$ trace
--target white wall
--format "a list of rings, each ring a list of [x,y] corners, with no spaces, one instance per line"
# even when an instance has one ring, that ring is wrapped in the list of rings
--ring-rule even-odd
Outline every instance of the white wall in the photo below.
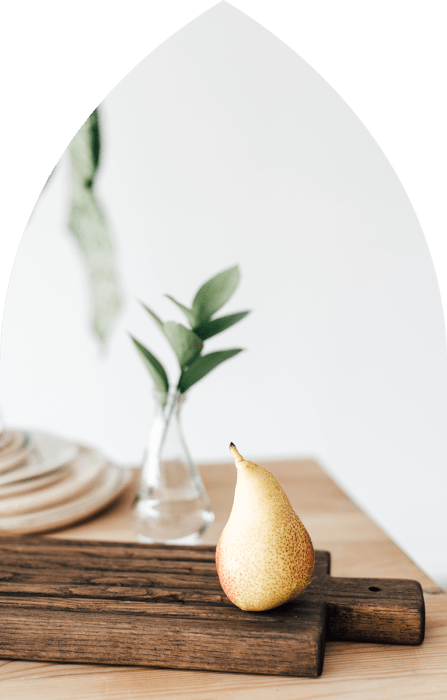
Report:
[[[438,288],[424,238],[406,195],[383,154],[350,109],[314,71],[276,38],[227,5],[219,5],[193,22],[150,55],[107,98],[102,105],[104,151],[97,191],[113,231],[126,304],[104,356],[89,332],[89,296],[81,257],[67,229],[69,166],[64,156],[36,208],[22,242],[10,283],[2,332],[2,403],[8,424],[46,429],[97,445],[113,459],[128,463],[141,460],[151,413],[150,382],[126,334],[132,331],[175,371],[173,356],[135,299],[142,299],[166,318],[183,319],[162,295],[168,292],[188,304],[204,279],[234,263],[240,263],[243,281],[227,312],[253,308],[246,320],[206,344],[209,350],[240,345],[248,350],[219,368],[191,390],[184,414],[185,432],[196,460],[228,461],[227,444],[232,439],[249,459],[313,455],[434,578],[447,577],[447,562],[437,559],[446,544],[444,520],[446,383],[444,330]]]

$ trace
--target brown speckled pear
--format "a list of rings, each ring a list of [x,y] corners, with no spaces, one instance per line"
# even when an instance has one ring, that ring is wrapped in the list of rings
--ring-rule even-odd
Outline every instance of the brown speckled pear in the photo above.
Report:
[[[216,566],[221,585],[228,598],[241,609],[251,611],[260,611],[273,608],[298,597],[311,581],[315,560],[314,551],[311,540],[303,524],[296,514],[278,481],[268,470],[242,458],[234,444],[230,442],[230,451],[234,457],[237,470],[237,482],[232,510],[228,521],[220,537],[216,550]]]

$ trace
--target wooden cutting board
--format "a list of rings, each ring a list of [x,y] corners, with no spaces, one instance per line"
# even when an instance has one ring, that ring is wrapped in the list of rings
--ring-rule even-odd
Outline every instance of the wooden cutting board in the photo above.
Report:
[[[173,668],[314,677],[320,675],[323,667],[325,639],[413,645],[420,644],[424,636],[424,604],[421,586],[417,581],[394,579],[360,579],[330,577],[330,553],[316,551],[316,567],[312,583],[296,601],[262,613],[245,612],[235,607],[224,595],[218,579],[214,560],[215,548],[211,546],[172,546],[28,537],[0,537],[0,659],[155,666]]]

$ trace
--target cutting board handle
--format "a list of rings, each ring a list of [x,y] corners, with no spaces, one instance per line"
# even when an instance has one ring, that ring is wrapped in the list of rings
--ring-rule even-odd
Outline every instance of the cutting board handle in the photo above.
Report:
[[[423,641],[425,629],[425,605],[421,586],[417,581],[397,579],[344,578],[326,577],[327,625],[327,638],[334,640],[416,645]]]

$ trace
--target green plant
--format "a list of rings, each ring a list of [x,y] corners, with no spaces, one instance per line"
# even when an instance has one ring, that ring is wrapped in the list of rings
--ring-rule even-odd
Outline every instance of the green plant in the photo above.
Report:
[[[99,341],[104,342],[121,305],[121,295],[118,282],[118,276],[114,261],[114,253],[112,243],[103,214],[94,193],[94,187],[100,160],[101,140],[98,110],[96,109],[79,130],[68,147],[71,167],[71,206],[69,227],[79,244],[88,269],[93,307],[93,330]]]
[[[202,285],[196,294],[191,308],[186,307],[171,296],[165,294],[185,315],[190,327],[173,321],[162,322],[158,316],[144,304],[142,305],[165,336],[176,354],[180,368],[180,375],[175,389],[183,394],[194,384],[223,362],[241,352],[241,348],[216,351],[206,354],[202,354],[204,342],[243,319],[250,312],[244,311],[213,319],[214,314],[227,302],[238,286],[240,275],[237,265],[218,274]],[[157,389],[164,394],[168,393],[170,386],[166,371],[158,359],[144,346],[132,336],[131,337],[147,368]]]

